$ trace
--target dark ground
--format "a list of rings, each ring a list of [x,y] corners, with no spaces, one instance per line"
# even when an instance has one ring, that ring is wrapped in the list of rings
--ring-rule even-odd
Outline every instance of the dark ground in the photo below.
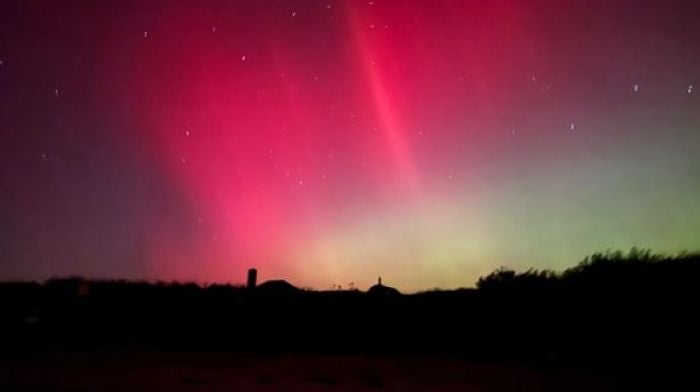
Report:
[[[301,291],[281,281],[250,288],[169,283],[109,281],[55,280],[44,283],[0,283],[0,391],[171,391],[263,390],[528,391],[700,391],[700,319],[697,312],[700,295],[700,255],[663,258],[634,250],[628,257],[617,253],[597,255],[560,274],[544,271],[515,272],[501,269],[477,281],[477,288],[402,295],[383,286],[367,291]]]
[[[0,390],[7,391],[281,391],[491,391],[615,391],[626,390],[685,391],[698,390],[692,374],[668,371],[663,373],[627,371],[613,374],[602,372],[545,367],[474,363],[458,359],[413,357],[378,357],[343,355],[301,355],[246,356],[222,353],[114,351],[110,352],[37,352],[3,357],[0,361]]]

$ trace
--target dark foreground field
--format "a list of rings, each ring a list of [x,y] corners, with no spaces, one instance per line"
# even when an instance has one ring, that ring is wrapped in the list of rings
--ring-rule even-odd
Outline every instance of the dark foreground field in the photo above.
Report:
[[[543,391],[698,390],[691,373],[662,373],[628,371],[614,374],[601,372],[540,367],[494,364],[477,364],[456,359],[446,359],[407,357],[383,357],[303,355],[249,356],[217,353],[132,352],[122,351],[106,353],[28,353],[0,359],[0,391],[296,391],[512,391]]]
[[[45,282],[0,282],[0,391],[246,391],[250,390],[311,391],[318,390],[469,391],[700,391],[700,319],[697,314],[700,291],[700,256],[695,254],[664,258],[635,250],[626,257],[619,253],[599,254],[562,273],[533,270],[521,273],[500,269],[478,281],[477,288],[404,294],[380,284],[365,292],[300,290],[281,280],[248,287],[68,279]]]

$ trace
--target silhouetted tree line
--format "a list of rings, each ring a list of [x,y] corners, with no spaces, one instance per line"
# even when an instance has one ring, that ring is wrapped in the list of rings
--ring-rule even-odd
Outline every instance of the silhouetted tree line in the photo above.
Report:
[[[641,288],[664,284],[663,279],[685,284],[689,282],[682,276],[692,276],[697,273],[698,254],[683,253],[673,256],[665,256],[654,254],[648,249],[641,249],[634,247],[626,254],[621,251],[608,251],[588,256],[579,264],[560,273],[550,270],[529,269],[521,274],[502,266],[487,276],[478,279],[476,287],[481,290],[521,290],[532,291],[549,290],[562,287],[579,288],[588,285],[594,285],[599,288],[626,287],[633,285]]]
[[[477,281],[475,289],[437,290],[408,295],[374,295],[358,291],[320,291],[298,290],[285,285],[263,285],[253,290],[238,286],[114,281],[89,281],[78,278],[52,279],[45,283],[0,283],[0,342],[5,349],[46,348],[94,349],[119,348],[226,350],[245,352],[328,352],[341,353],[447,355],[477,360],[539,361],[560,364],[614,365],[639,364],[682,366],[696,364],[700,346],[700,324],[697,313],[700,290],[700,255],[658,256],[646,250],[633,249],[627,253],[616,252],[596,253],[564,272],[529,270],[519,273],[502,267]]]

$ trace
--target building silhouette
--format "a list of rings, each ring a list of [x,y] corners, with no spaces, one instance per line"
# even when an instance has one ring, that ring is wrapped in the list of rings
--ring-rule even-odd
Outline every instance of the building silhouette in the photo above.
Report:
[[[395,288],[388,286],[383,285],[381,277],[378,277],[378,283],[370,287],[367,292],[368,294],[382,296],[393,296],[400,295],[400,291]]]
[[[269,280],[262,283],[256,287],[256,292],[268,294],[285,296],[286,295],[293,295],[301,291],[296,287],[290,283],[285,280],[279,279],[275,280]]]

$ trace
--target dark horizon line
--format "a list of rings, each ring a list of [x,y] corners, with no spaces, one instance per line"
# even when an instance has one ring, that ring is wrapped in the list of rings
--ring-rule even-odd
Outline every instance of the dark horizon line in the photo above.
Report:
[[[532,267],[519,272],[514,269],[502,265],[496,268],[489,274],[480,277],[470,286],[462,286],[451,288],[434,287],[405,293],[406,294],[418,294],[427,292],[450,291],[478,290],[479,282],[486,277],[502,272],[511,272],[516,275],[537,274],[544,274],[553,278],[559,278],[597,260],[612,262],[658,262],[690,259],[700,257],[700,250],[690,251],[685,250],[670,254],[652,252],[650,248],[641,248],[633,246],[627,253],[620,250],[614,250],[608,249],[603,252],[596,252],[587,256],[576,264],[563,270],[555,270],[547,268],[540,269]],[[34,284],[45,285],[53,281],[78,281],[88,283],[112,283],[162,285],[173,286],[179,285],[183,286],[192,285],[202,288],[215,287],[219,286],[240,289],[247,289],[245,281],[237,283],[231,282],[203,282],[194,280],[131,278],[111,278],[89,277],[75,274],[63,276],[57,275],[42,280],[30,279],[17,279],[5,280],[0,278],[0,284]],[[260,283],[282,281],[287,282],[300,291],[309,292],[367,292],[372,286],[365,290],[353,287],[332,284],[331,288],[321,289],[305,286],[297,287],[284,278],[273,278]],[[378,283],[381,287],[381,276]],[[248,270],[256,268],[252,267]]]

